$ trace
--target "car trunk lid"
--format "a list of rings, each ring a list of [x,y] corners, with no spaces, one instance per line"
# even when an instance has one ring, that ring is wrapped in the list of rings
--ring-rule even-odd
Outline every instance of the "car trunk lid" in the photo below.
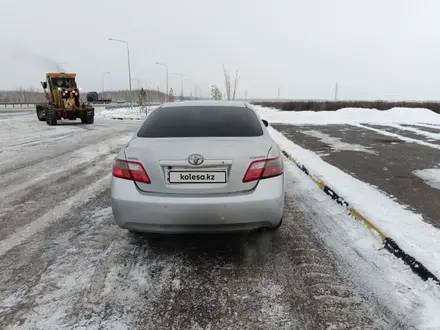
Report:
[[[192,138],[135,138],[125,149],[126,160],[141,162],[151,180],[149,184],[136,182],[137,187],[144,192],[171,194],[216,194],[241,192],[252,190],[259,181],[243,182],[243,178],[251,162],[257,160],[266,159],[273,143],[264,135],[257,137],[214,137]],[[204,157],[202,162],[199,156]],[[190,155],[195,156],[189,160]]]

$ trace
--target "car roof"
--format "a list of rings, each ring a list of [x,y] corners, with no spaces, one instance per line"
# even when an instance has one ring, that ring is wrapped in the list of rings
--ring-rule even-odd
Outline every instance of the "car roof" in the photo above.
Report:
[[[195,101],[190,100],[186,101],[183,101],[164,103],[161,108],[168,107],[177,107],[186,106],[195,107],[200,106],[207,107],[211,106],[216,107],[247,107],[246,103],[245,102],[233,101],[221,101],[209,100],[205,100]]]

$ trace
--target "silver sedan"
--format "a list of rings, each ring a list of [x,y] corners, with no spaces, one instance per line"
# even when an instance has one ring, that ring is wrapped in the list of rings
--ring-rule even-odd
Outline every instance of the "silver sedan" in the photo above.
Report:
[[[281,225],[284,208],[284,179],[282,155],[266,129],[268,123],[262,120],[249,104],[241,102],[205,101],[185,101],[164,104],[149,115],[127,145],[121,149],[114,161],[111,191],[113,216],[118,226],[136,232],[171,233],[218,232],[243,231],[264,228],[276,229]]]

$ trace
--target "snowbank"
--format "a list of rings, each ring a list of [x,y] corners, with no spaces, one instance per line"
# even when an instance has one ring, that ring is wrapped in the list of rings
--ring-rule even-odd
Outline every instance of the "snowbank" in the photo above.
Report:
[[[128,107],[127,107],[122,108],[106,109],[95,114],[95,116],[99,118],[112,119],[124,119],[143,120],[147,117],[146,113],[141,110],[140,107],[133,107],[133,109],[132,109]],[[148,108],[148,112],[150,112],[157,108],[159,106],[149,106]]]
[[[422,108],[395,108],[388,110],[380,111],[376,109],[354,108],[346,108],[335,111],[321,111],[317,112],[311,111],[282,111],[271,108],[267,108],[260,106],[252,106],[260,115],[264,119],[272,123],[299,124],[321,125],[330,124],[354,124],[361,123],[386,124],[390,123],[405,124],[425,123],[432,124],[440,124],[440,115],[435,113],[430,110]]]

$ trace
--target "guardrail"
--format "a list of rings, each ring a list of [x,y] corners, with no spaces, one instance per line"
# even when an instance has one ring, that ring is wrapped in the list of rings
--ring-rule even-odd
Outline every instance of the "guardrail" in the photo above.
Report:
[[[105,107],[107,109],[126,108],[130,108],[131,104],[132,103],[126,102],[128,103],[124,103],[106,104]],[[160,105],[164,103],[162,102],[152,102],[148,104],[151,106]],[[140,106],[139,105],[137,102],[133,102],[133,106],[136,107]]]
[[[39,104],[46,104],[46,102],[0,102],[0,109],[3,108],[21,108],[25,107],[34,108]],[[115,102],[113,103],[90,103],[94,106],[103,106],[101,107],[110,106],[125,106],[125,104],[128,104],[129,107],[129,103],[125,103],[120,104]],[[137,105],[135,102],[134,105],[135,103],[137,107]]]
[[[46,104],[46,102],[0,102],[0,108],[21,108],[25,107],[34,108],[39,104]],[[113,102],[111,103],[90,103],[94,106],[101,106],[107,108],[105,109],[110,109],[126,107],[130,107],[131,104],[128,102],[119,103],[117,102]],[[153,102],[149,104],[152,105],[159,105],[163,103],[164,102]],[[133,102],[133,106],[139,106],[137,102]]]
[[[38,104],[44,104],[44,102],[0,102],[0,107],[8,108],[9,107],[15,108],[16,107],[34,107]]]

